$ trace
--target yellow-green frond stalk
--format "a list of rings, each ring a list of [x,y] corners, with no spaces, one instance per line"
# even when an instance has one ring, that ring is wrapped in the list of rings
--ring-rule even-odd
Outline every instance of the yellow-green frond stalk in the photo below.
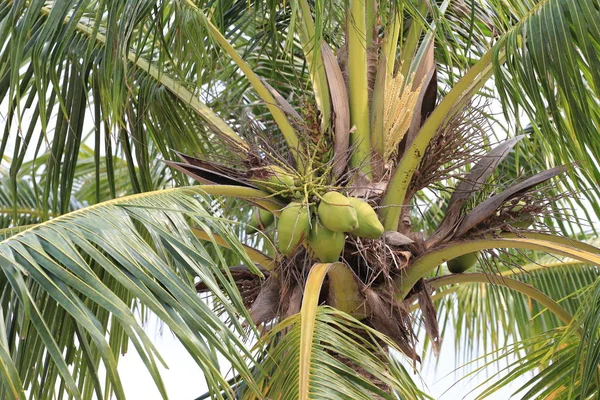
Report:
[[[321,113],[321,129],[324,130],[330,125],[331,109],[330,98],[321,51],[321,43],[315,36],[315,25],[310,12],[310,8],[307,0],[299,0],[299,8],[301,19],[299,26],[299,36],[309,69],[309,74],[315,96],[316,103]]]
[[[399,73],[393,78],[388,80],[386,84],[386,95],[387,101],[385,105],[384,118],[384,135],[385,139],[384,154],[384,161],[387,162],[395,153],[399,143],[403,138],[410,126],[412,118],[422,84],[421,83],[415,91],[411,90],[411,85],[405,85],[405,78]]]
[[[384,36],[383,53],[386,57],[387,67],[387,71],[390,76],[394,74],[394,70],[396,59],[396,55],[398,44],[399,33],[404,24],[402,9],[404,8],[402,2],[399,6],[399,10],[395,13],[395,17],[391,25],[388,27]]]
[[[353,149],[350,161],[350,167],[360,167],[362,172],[370,177],[371,173],[370,119],[369,114],[369,96],[367,56],[368,48],[371,44],[367,37],[365,0],[352,0],[348,20],[348,50],[349,56],[348,60],[349,72],[349,95],[351,122],[355,129],[350,138]]]

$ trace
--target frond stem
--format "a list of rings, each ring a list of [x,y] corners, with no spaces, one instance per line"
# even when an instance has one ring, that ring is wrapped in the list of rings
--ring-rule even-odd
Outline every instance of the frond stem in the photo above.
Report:
[[[462,255],[487,249],[508,248],[535,250],[575,258],[590,264],[594,264],[600,266],[600,255],[584,250],[569,246],[556,242],[525,238],[500,238],[498,239],[480,239],[463,242],[459,242],[451,244],[436,250],[431,251],[419,257],[410,265],[406,268],[404,273],[395,279],[396,288],[397,286],[396,296],[399,300],[403,300],[418,281],[426,276],[437,268],[441,264],[447,261]]]
[[[561,305],[545,294],[532,286],[514,279],[490,274],[480,273],[469,273],[465,274],[454,274],[428,280],[427,284],[436,289],[443,286],[454,284],[483,283],[503,286],[523,294],[536,301],[545,307],[559,318],[565,325],[569,325],[573,318]],[[581,332],[577,331],[579,336],[581,337]],[[443,292],[445,294],[450,292]]]

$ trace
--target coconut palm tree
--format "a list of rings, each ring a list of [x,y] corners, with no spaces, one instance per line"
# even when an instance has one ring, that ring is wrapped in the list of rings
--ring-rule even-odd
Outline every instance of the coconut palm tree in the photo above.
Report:
[[[478,349],[494,350],[480,369],[509,358],[509,366],[480,389],[483,397],[530,371],[536,372],[519,390],[525,398],[593,398],[599,394],[600,321],[598,317],[600,249],[595,246],[593,221],[600,215],[598,155],[600,6],[599,0],[313,1],[18,1],[0,1],[0,102],[3,114],[0,199],[0,387],[2,398],[126,398],[117,368],[122,353],[137,351],[163,398],[167,392],[158,367],[163,361],[142,327],[146,315],[153,313],[169,328],[201,368],[212,398],[426,399],[412,373],[430,353],[437,353],[447,330],[454,330],[462,356],[476,358]],[[422,327],[427,339],[417,341]]]

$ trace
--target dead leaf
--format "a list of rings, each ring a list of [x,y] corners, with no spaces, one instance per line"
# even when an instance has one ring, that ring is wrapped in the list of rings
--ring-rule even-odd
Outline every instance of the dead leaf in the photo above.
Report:
[[[454,232],[460,220],[461,212],[464,202],[470,198],[475,192],[479,190],[498,165],[510,152],[518,142],[525,137],[521,135],[506,141],[492,149],[487,154],[480,158],[471,170],[456,187],[449,201],[443,220],[435,231],[428,240],[428,245],[430,246],[446,239]]]
[[[458,228],[454,236],[457,237],[463,235],[472,228],[495,213],[498,208],[506,201],[554,177],[567,171],[567,166],[559,166],[539,173],[519,183],[512,186],[500,193],[490,198],[477,206],[465,216]]]
[[[384,242],[389,245],[396,246],[401,246],[410,244],[415,242],[413,240],[399,232],[395,231],[386,231],[383,235]]]
[[[249,311],[250,316],[254,324],[257,325],[270,321],[276,317],[279,304],[280,286],[280,282],[278,278],[272,276],[263,284],[259,293],[252,305]]]
[[[323,42],[321,51],[331,98],[332,109],[334,116],[334,150],[333,173],[335,178],[341,176],[347,167],[350,131],[350,113],[346,86],[342,72],[336,59],[329,45]]]
[[[439,332],[439,328],[437,318],[437,313],[429,292],[429,287],[423,287],[423,289],[418,292],[418,302],[423,318],[426,331],[430,338],[435,356],[438,356],[441,344],[441,340]]]

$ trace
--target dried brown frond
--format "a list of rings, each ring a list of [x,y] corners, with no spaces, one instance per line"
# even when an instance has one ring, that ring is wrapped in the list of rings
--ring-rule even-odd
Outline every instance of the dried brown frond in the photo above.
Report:
[[[352,269],[362,283],[368,287],[382,286],[389,290],[393,290],[393,278],[399,274],[407,265],[412,253],[409,251],[408,246],[394,246],[386,243],[382,240],[373,240],[355,237],[349,237],[346,246],[343,257],[346,262]]]
[[[572,192],[566,192],[555,194],[555,185],[550,183],[531,191],[526,192],[519,195],[506,202],[491,216],[480,223],[468,232],[470,236],[493,235],[500,231],[516,233],[517,234],[529,231],[554,233],[555,230],[548,227],[544,227],[542,221],[547,217],[554,219],[560,218],[560,215],[553,209],[553,205],[562,200],[573,196]],[[531,226],[526,225],[531,222]]]
[[[245,302],[244,304],[249,310],[250,316],[254,324],[257,325],[268,322],[274,319],[277,315],[280,299],[281,283],[278,277],[274,276],[270,276],[266,281],[261,282],[260,291],[251,303],[250,307],[246,302],[246,298],[244,297]]]
[[[432,289],[425,283],[423,283],[423,289],[418,291],[418,302],[426,331],[431,341],[435,357],[438,356],[441,344],[441,340],[438,323],[436,309],[431,297]]]
[[[383,333],[395,342],[403,352],[417,362],[419,359],[415,349],[416,338],[412,329],[413,323],[413,319],[405,303],[396,301],[391,291],[386,291],[376,290],[366,287],[363,291],[367,313],[367,320],[374,328]]]
[[[251,305],[255,302],[260,293],[265,280],[260,278],[260,277],[252,272],[244,265],[231,267],[229,271],[240,293],[245,306],[249,309]],[[197,292],[201,294],[206,293],[210,293],[210,289],[201,281],[195,284],[195,287]],[[264,270],[263,273],[268,281],[269,277],[269,271]]]

